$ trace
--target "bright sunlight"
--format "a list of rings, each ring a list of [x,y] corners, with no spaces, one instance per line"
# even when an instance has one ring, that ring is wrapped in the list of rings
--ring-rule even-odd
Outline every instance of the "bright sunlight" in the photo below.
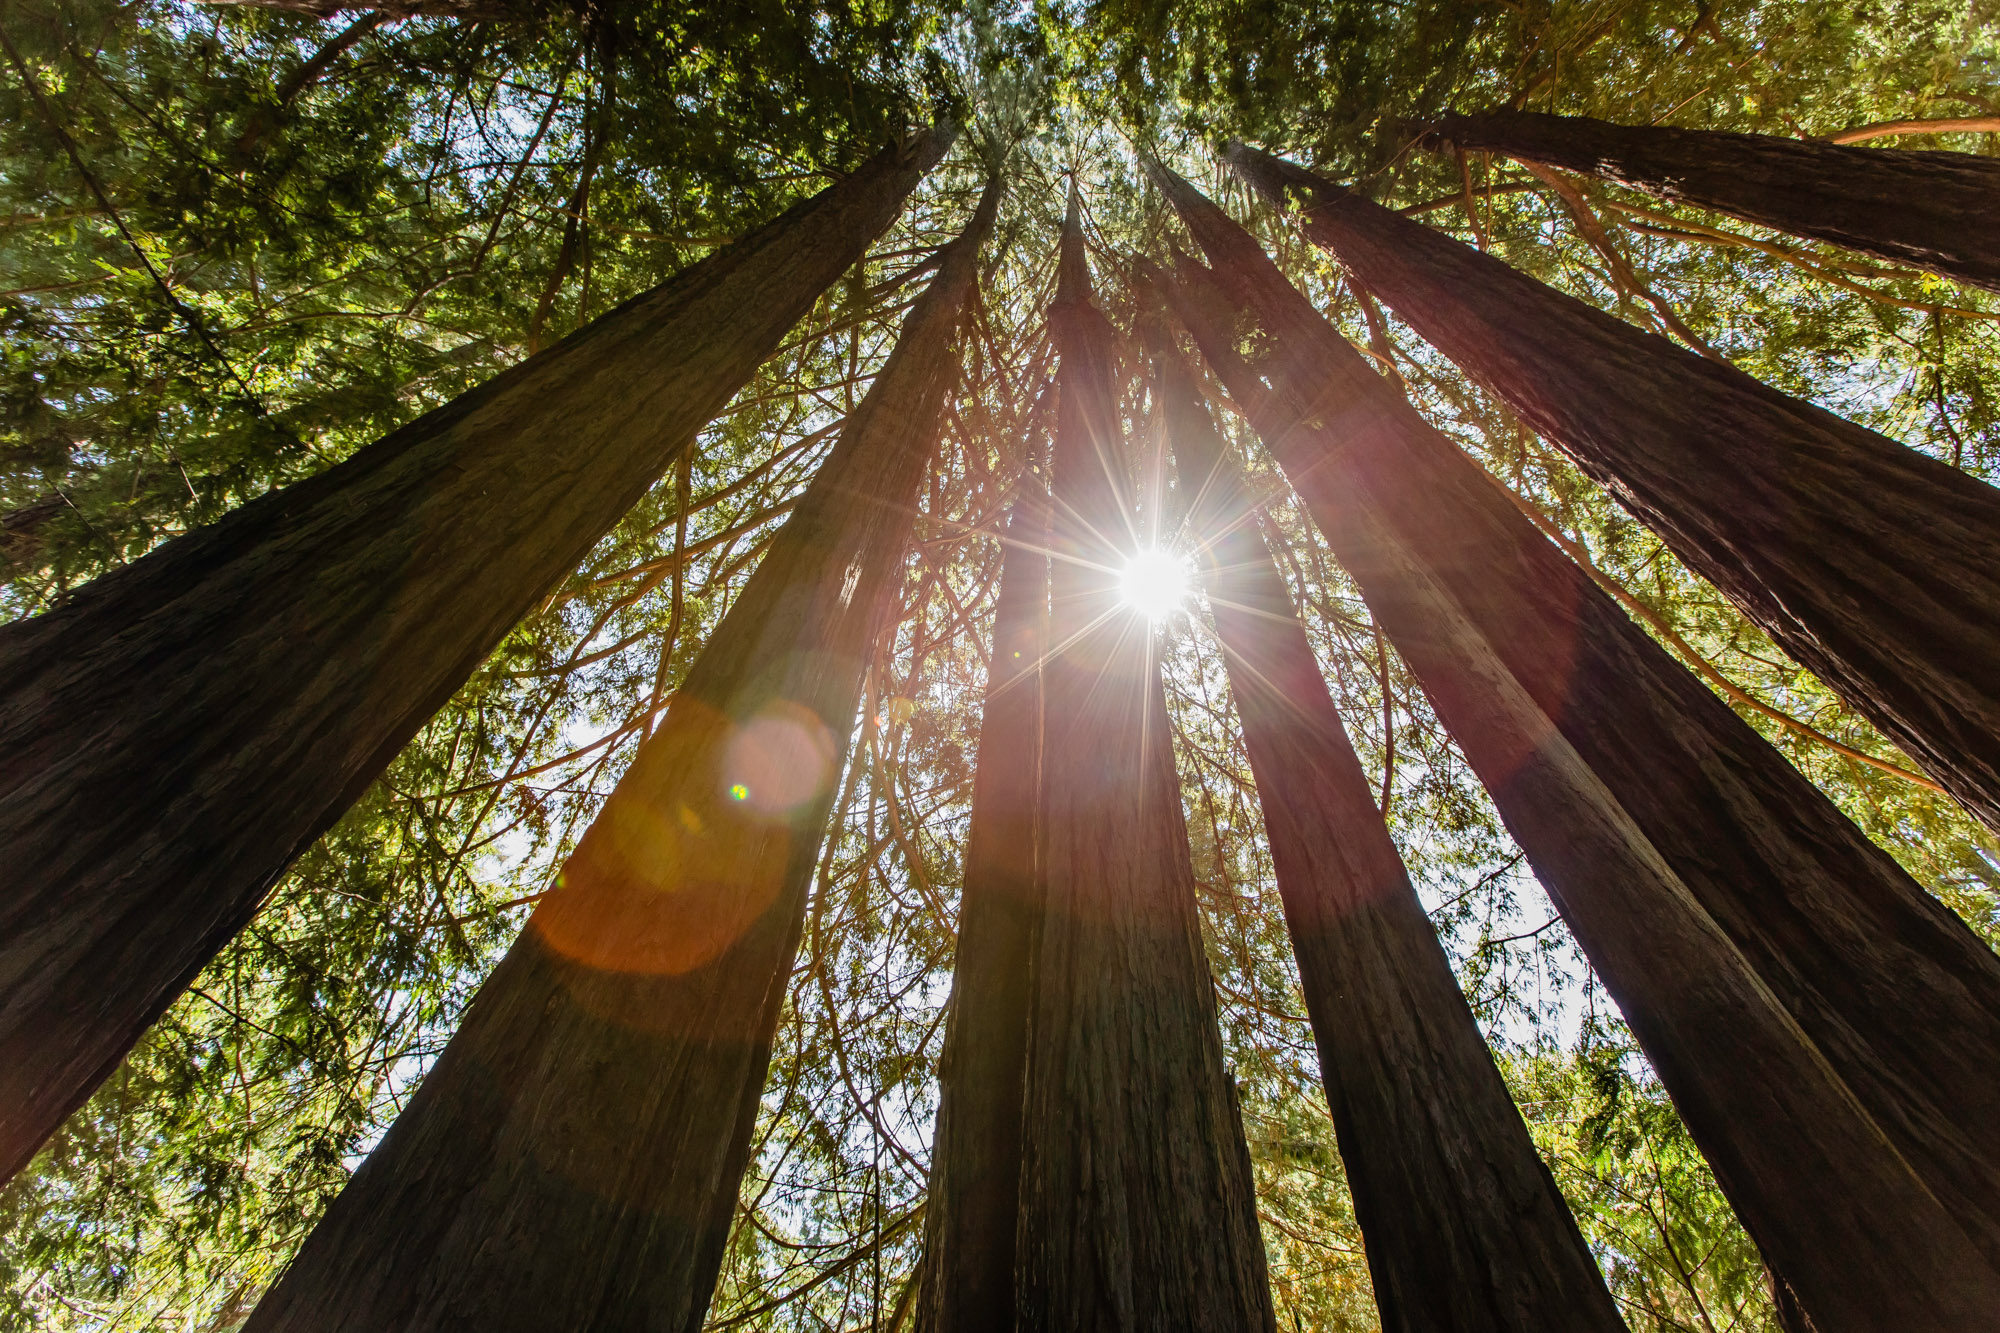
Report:
[[[1163,620],[1182,605],[1190,591],[1190,571],[1185,558],[1173,552],[1156,548],[1139,552],[1128,562],[1120,577],[1120,594],[1123,602],[1155,622]]]

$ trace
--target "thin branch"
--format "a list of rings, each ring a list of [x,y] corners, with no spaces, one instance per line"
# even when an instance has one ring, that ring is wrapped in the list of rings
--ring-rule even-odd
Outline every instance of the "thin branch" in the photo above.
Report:
[[[1828,136],[1827,142],[1838,145],[1849,145],[1877,138],[1900,135],[1955,133],[2000,132],[2000,115],[1962,118],[1947,118],[1931,120],[1907,119],[1876,122],[1855,127]]]

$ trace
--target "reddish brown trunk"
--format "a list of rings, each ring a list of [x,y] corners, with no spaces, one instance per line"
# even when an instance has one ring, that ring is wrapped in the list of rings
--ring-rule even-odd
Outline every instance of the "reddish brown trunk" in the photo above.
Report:
[[[1047,746],[1044,762],[1047,909],[1041,927],[1026,1100],[1018,1252],[1018,1323],[1022,1330],[1274,1329],[1247,1150],[1222,1054],[1164,701],[1148,623],[1117,603],[1115,569],[1130,552],[1131,513],[1119,426],[1116,335],[1089,301],[1089,282],[1073,197],[1051,322],[1061,358],[1052,494],[1054,511],[1050,657],[1044,672]]]
[[[1479,115],[1446,117],[1431,130],[1431,141],[1461,149],[1488,150],[1629,186],[1669,200],[1711,208],[1756,224],[1837,244],[1893,262],[1913,265],[2000,292],[2000,189],[2000,159],[1951,152],[1849,147],[1812,140],[1652,126],[1626,126],[1580,117],[1499,111]]]
[[[1176,351],[1161,358],[1159,396],[1193,530],[1204,543],[1207,592],[1250,759],[1337,1135],[1364,1240],[1383,1328],[1391,1333],[1603,1333],[1625,1329],[1588,1249],[1498,1073],[1376,806],[1280,572],[1256,525],[1243,482]]]
[[[1767,1295],[1771,1305],[1773,1320],[1780,1333],[1816,1333],[1811,1321],[1800,1307],[1796,1296],[1782,1278],[1767,1267],[1765,1271]]]
[[[1420,289],[1425,254],[1481,259],[1446,241],[1404,236],[1410,256],[1379,240],[1366,241],[1368,277],[1393,273],[1394,299],[1406,314],[1428,299],[1425,330],[1456,356],[1491,329],[1483,359],[1537,405],[1538,427],[1565,429],[1579,458],[1611,458],[1645,486],[1642,516],[1674,510],[1679,548],[1700,541],[1783,576],[1783,591],[1763,603],[1773,618],[1812,612],[1820,628],[1778,637],[1808,645],[1817,656],[1866,643],[1884,690],[1908,701],[1928,679],[1933,719],[1957,707],[2000,721],[2000,639],[1988,617],[1968,613],[1983,588],[2000,608],[2000,580],[1977,550],[2000,562],[2000,496],[1985,486],[1663,343],[1655,347],[1608,317],[1578,310],[1513,273],[1491,300],[1479,294],[1487,260]],[[1650,767],[1617,761],[1600,734],[1575,727],[1577,744],[1602,771],[1625,771],[1626,798],[1662,847],[1677,845],[1688,883],[1878,1119],[1891,1140],[1996,1260],[2000,1248],[2000,961],[1964,924],[1900,872],[1698,686],[1657,654],[1659,673],[1701,706],[1707,742],[1671,741],[1710,772],[1754,760],[1777,784],[1763,800],[1794,832],[1764,853],[1794,885],[1781,900],[1799,904],[1792,920],[1743,886],[1757,882],[1755,864],[1731,863],[1699,805],[1641,803],[1639,789],[1658,782]],[[1989,671],[1929,672],[1910,655],[1923,633],[1897,640],[1914,619],[1958,640],[1951,653],[1930,655],[1954,670],[1985,652]],[[1540,310],[1572,339],[1559,349],[1529,346],[1547,330],[1502,325]],[[1343,209],[1315,217],[1361,218],[1365,228],[1320,227],[1323,237],[1363,245],[1373,213]],[[1636,371],[1630,384],[1589,375],[1613,366]],[[1643,381],[1646,367],[1680,372],[1667,383]],[[1704,404],[1716,415],[1707,428],[1690,424]],[[1645,399],[1651,415],[1635,411],[1625,395]],[[1264,181],[1283,165],[1262,158]]]
[[[1244,407],[1473,765],[1663,1079],[1746,1226],[1825,1333],[1892,1327],[1963,1330],[1980,1327],[2000,1302],[2000,1275],[1973,1242],[1991,1235],[1984,1213],[1963,1204],[1974,1177],[1945,1192],[1941,1176],[1919,1179],[1899,1149],[1961,1159],[1976,1177],[1981,1161],[1939,1106],[1968,1094],[1940,1087],[1940,1070],[1916,1070],[1916,1086],[1897,1086],[1907,1053],[1870,1047],[1849,1013],[1889,1014],[1902,999],[1912,1037],[1976,959],[1953,953],[1943,913],[1750,729],[1657,647],[1518,513],[1492,481],[1422,419],[1282,277],[1253,241],[1183,181],[1162,173],[1162,182],[1219,267],[1216,276],[1188,260],[1171,294],[1232,394]],[[1231,309],[1253,312],[1273,351],[1256,365],[1237,354]],[[1989,1057],[1975,1045],[1958,1050],[1952,1068],[1988,1080]]]
[[[2000,492],[1958,470],[1685,350],[1530,279],[1502,263],[1276,159],[1244,149],[1232,155],[1274,197],[1293,187],[1302,197],[1307,231],[1431,342],[1510,403],[1786,649],[1918,760],[1986,822],[2000,830]]]
[[[261,1330],[656,1329],[697,1333],[727,1241],[780,1003],[799,939],[808,884],[856,712],[865,660],[898,585],[921,478],[935,450],[942,404],[957,379],[956,330],[998,197],[991,189],[972,226],[950,249],[867,397],[849,418],[838,445],[562,872],[419,1089],[247,1325]]]
[[[840,272],[852,265],[949,140],[934,132],[879,156],[853,176],[756,233],[317,477],[268,496],[85,587],[54,612],[0,629],[0,857],[10,876],[0,900],[0,1178],[14,1172],[248,918],[292,858],[330,825],[515,624],[654,482]]]
[[[1028,1047],[1036,931],[1043,906],[1040,849],[1042,718],[1041,662],[1048,638],[1048,497],[1034,477],[1025,477],[1009,525],[981,728],[959,919],[959,934],[925,1222],[925,1281],[919,1327],[930,1333],[1013,1333],[1015,1247],[1022,1149],[1021,1121]]]

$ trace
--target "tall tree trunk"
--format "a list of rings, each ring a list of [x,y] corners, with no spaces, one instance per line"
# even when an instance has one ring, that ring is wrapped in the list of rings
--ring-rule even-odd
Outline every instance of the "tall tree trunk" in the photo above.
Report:
[[[929,1333],[1013,1333],[1015,1256],[1022,1150],[1022,1112],[1028,1052],[1035,939],[1043,904],[1041,856],[1042,663],[1049,625],[1048,498],[1039,480],[1026,475],[1010,518],[982,719],[959,919],[959,934],[925,1222],[925,1281],[918,1327]]]
[[[2000,496],[1984,485],[1738,375],[1545,292],[1509,270],[1496,297],[1466,299],[1490,270],[1482,258],[1429,234],[1405,238],[1410,258],[1347,220],[1380,221],[1364,208],[1314,209],[1317,235],[1368,256],[1364,282],[1392,275],[1391,299],[1446,351],[1513,385],[1535,421],[1601,477],[1614,454],[1628,482],[1617,487],[1642,516],[1667,531],[1672,506],[1675,548],[1691,556],[1695,540],[1771,569],[1765,625],[1804,658],[1873,654],[1880,697],[1926,675],[1911,646],[1955,633],[1958,653],[1985,658],[1989,669],[1957,672],[1952,654],[1930,653],[1934,719],[1986,709],[1985,754],[2000,761],[2000,633],[1963,607],[1979,599],[2000,610]],[[1948,1200],[1991,1257],[2000,1262],[2000,961],[1965,924],[1924,892],[1691,678],[1653,651],[1656,673],[1686,695],[1699,730],[1662,718],[1656,746],[1672,745],[1708,772],[1760,770],[1770,788],[1759,800],[1796,834],[1768,844],[1757,861],[1722,859],[1708,804],[1643,800],[1654,774],[1625,759],[1611,734],[1582,726],[1564,728],[1599,771],[1625,773],[1624,798],[1660,846],[1685,849],[1670,859],[1940,1198]],[[1418,289],[1431,254],[1476,263]],[[1771,897],[1745,891],[1774,872],[1795,915],[1775,914]],[[1728,589],[1749,583],[1740,569],[1690,560]],[[1277,187],[1284,165],[1244,155],[1253,176]],[[1790,612],[1815,612],[1817,630],[1779,632],[1777,621]],[[1559,349],[1532,345],[1550,328],[1574,335]],[[1500,309],[1547,314],[1523,332]],[[1546,706],[1560,708],[1561,694],[1542,676]],[[1689,406],[1713,409],[1699,436]],[[1645,380],[1638,372],[1660,366],[1682,374]],[[1588,372],[1634,370],[1621,382]],[[1962,761],[1948,771],[1963,778],[1977,766]],[[1872,616],[1872,641],[1855,629]],[[1957,571],[1940,580],[1926,566]]]
[[[799,941],[809,882],[856,714],[865,660],[898,589],[921,478],[936,450],[942,406],[957,377],[956,331],[999,194],[991,187],[970,228],[952,247],[840,441],[603,809],[414,1096],[248,1323],[253,1330],[652,1329],[696,1333],[702,1323],[730,1229],[779,1009]]]
[[[1990,1172],[1956,1109],[1991,1093],[1989,1019],[1964,997],[1993,964],[1992,954],[1955,949],[1958,925],[1741,721],[1641,631],[1511,505],[1496,483],[1437,432],[1287,283],[1254,242],[1184,181],[1162,172],[1161,181],[1218,266],[1215,274],[1188,260],[1168,292],[1459,742],[1658,1071],[1747,1228],[1825,1333],[1884,1328],[1980,1328],[2000,1304],[2000,1273],[1976,1245],[1992,1242]],[[1255,363],[1239,355],[1232,315],[1252,312],[1272,350]],[[1929,1069],[1881,1039],[1885,1027],[1949,1058]]]
[[[1044,670],[1046,734],[1057,740],[1044,754],[1046,905],[1038,951],[1026,1104],[1018,1238],[1018,1323],[1021,1330],[1270,1330],[1274,1328],[1248,1154],[1220,1043],[1214,994],[1200,934],[1195,885],[1150,625],[1117,602],[1117,567],[1131,550],[1132,515],[1119,426],[1116,334],[1091,302],[1077,206],[1072,194],[1051,321],[1060,357],[1053,494],[1051,654]]]
[[[1711,208],[1759,225],[1829,242],[1900,264],[1914,265],[1996,292],[2000,285],[2000,159],[1953,152],[1851,147],[1811,140],[1654,126],[1623,126],[1593,119],[1497,110],[1486,114],[1447,116],[1430,129],[1429,141],[1462,149],[1488,150],[1632,187],[1667,200]]]
[[[1244,484],[1177,352],[1165,348],[1158,376],[1159,396],[1182,490],[1192,496],[1191,527],[1204,549],[1206,587],[1257,788],[1334,1123],[1363,1235],[1383,1327],[1389,1333],[1622,1333],[1624,1326],[1601,1275],[1497,1070],[1373,799],[1277,565],[1259,532]]]
[[[253,912],[290,861],[328,827],[515,624],[659,477],[838,274],[853,264],[950,140],[931,131],[883,153],[843,182],[569,338],[309,480],[269,495],[90,584],[52,613],[0,628],[0,859],[10,870],[0,901],[0,1179],[16,1171]]]
[[[1231,159],[1275,199],[1299,195],[1307,233],[1445,354],[1499,394],[1784,647],[1921,763],[1983,820],[2000,831],[2000,491],[1959,470],[1649,334],[1292,165],[1246,148]]]

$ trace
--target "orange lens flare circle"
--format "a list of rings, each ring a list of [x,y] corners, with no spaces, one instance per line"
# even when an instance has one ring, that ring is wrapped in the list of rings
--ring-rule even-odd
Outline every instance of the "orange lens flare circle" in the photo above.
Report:
[[[543,901],[531,924],[545,945],[575,963],[599,972],[665,977],[690,973],[722,956],[771,908],[782,888],[798,831],[795,821],[833,782],[838,744],[816,714],[796,703],[780,700],[740,724],[698,705],[683,706],[647,744],[567,863],[555,892]]]
[[[830,781],[836,746],[830,732],[809,709],[786,701],[766,709],[736,731],[725,748],[722,771],[728,797],[770,815],[786,815],[822,793]]]

